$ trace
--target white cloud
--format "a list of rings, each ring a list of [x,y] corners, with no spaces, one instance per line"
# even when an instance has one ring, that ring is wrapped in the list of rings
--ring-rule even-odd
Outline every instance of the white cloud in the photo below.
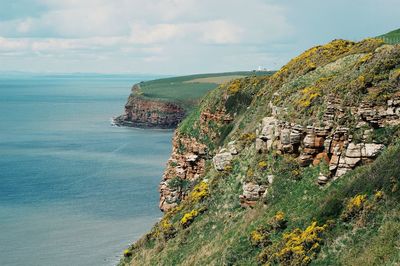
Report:
[[[280,42],[292,34],[293,30],[288,21],[283,7],[264,0],[218,0],[112,0],[35,0],[46,7],[40,15],[29,17],[22,17],[0,22],[0,54],[10,56],[17,52],[39,57],[50,56],[74,60],[89,58],[99,58],[104,59],[120,57],[128,63],[135,59],[139,71],[145,62],[151,72],[151,63],[156,64],[161,61],[179,70],[185,64],[185,69],[191,68],[182,60],[176,60],[183,57],[196,68],[196,60],[203,61],[207,59],[214,61],[216,53],[224,54],[230,52],[225,56],[233,56],[244,53],[245,47],[254,47]],[[234,48],[221,51],[216,49],[220,46]],[[239,64],[236,68],[244,68]],[[189,55],[192,59],[186,59]]]
[[[132,30],[130,38],[130,42],[140,44],[150,44],[170,41],[172,39],[184,34],[181,25],[171,24],[158,24],[153,26],[136,24],[132,26]]]

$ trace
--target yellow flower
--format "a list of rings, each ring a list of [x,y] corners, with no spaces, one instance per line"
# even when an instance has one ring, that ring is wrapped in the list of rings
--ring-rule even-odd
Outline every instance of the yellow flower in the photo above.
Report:
[[[187,213],[184,214],[184,215],[180,221],[181,225],[185,227],[189,226],[198,215],[199,214],[197,210],[192,210],[191,212]]]
[[[200,183],[196,185],[190,193],[189,196],[189,200],[196,202],[197,202],[205,198],[209,195],[209,186],[207,182],[203,181],[200,182]]]
[[[376,201],[379,201],[383,199],[384,195],[383,191],[380,190],[378,191],[374,194],[374,197]]]

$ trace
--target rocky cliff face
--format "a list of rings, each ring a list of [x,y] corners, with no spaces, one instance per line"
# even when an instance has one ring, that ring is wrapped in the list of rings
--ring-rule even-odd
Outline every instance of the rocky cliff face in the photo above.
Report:
[[[185,116],[185,110],[178,104],[170,102],[148,99],[141,95],[140,86],[141,85],[137,84],[133,86],[132,93],[129,97],[126,105],[125,106],[125,114],[114,119],[114,124],[121,126],[128,126],[146,128],[162,128],[166,129],[171,128],[176,128]]]
[[[212,91],[202,100],[198,109],[183,120],[174,135],[172,154],[160,184],[160,209],[166,213],[161,221],[144,237],[130,248],[122,263],[129,262],[133,265],[175,265],[195,263],[201,265],[307,265],[315,260],[317,265],[330,265],[337,261],[339,265],[358,265],[365,264],[359,254],[375,253],[377,249],[368,249],[370,245],[382,246],[381,240],[400,231],[399,215],[400,181],[400,139],[400,45],[386,45],[375,39],[368,39],[358,43],[340,40],[312,48],[295,58],[271,77],[250,77],[229,82]],[[389,246],[384,243],[389,259],[374,264],[383,264],[398,260],[397,244]],[[357,238],[357,242],[350,245],[342,241],[350,238]],[[388,229],[387,220],[393,230]]]
[[[172,153],[161,181],[159,189],[160,193],[160,201],[159,206],[161,210],[165,212],[178,205],[183,199],[187,197],[187,191],[182,183],[187,182],[192,182],[200,177],[205,172],[205,162],[208,156],[208,151],[206,145],[200,143],[194,138],[189,138],[179,135],[179,133],[175,133],[172,144],[173,148]]]

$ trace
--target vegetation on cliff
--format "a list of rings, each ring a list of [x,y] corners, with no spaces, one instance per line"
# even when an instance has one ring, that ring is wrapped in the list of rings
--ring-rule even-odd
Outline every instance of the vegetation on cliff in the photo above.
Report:
[[[163,219],[153,227],[152,231],[131,246],[121,261],[121,265],[361,265],[395,265],[399,263],[400,231],[400,168],[398,164],[400,157],[400,45],[388,45],[378,39],[367,39],[360,42],[337,40],[310,49],[294,59],[271,77],[248,77],[231,81],[209,92],[196,109],[180,124],[175,134],[173,152],[161,185],[161,207],[165,212]]]
[[[380,38],[386,42],[386,43],[391,44],[396,44],[400,43],[400,29],[398,29],[389,32],[383,35],[381,35],[377,38]]]
[[[118,125],[138,127],[176,128],[177,124],[182,121],[186,114],[196,107],[201,98],[209,91],[216,88],[218,85],[236,78],[240,78],[248,76],[256,76],[269,75],[273,72],[259,71],[255,72],[245,71],[240,72],[234,72],[207,74],[203,74],[166,78],[142,82],[133,86],[132,91],[125,106],[125,114],[114,119],[114,123]]]

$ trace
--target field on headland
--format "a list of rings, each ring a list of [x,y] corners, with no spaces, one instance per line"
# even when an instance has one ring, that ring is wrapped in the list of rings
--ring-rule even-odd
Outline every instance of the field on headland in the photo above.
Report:
[[[385,43],[391,44],[395,44],[400,43],[400,29],[396,29],[398,30],[394,30],[383,35],[378,36],[378,38],[382,39]]]
[[[250,76],[270,75],[273,72],[261,71],[244,71],[242,72],[229,72],[225,73],[203,74],[192,75],[159,79],[140,83],[141,96],[156,100],[167,101],[180,103],[187,109],[195,103],[209,91],[215,88],[219,85],[234,79]]]

